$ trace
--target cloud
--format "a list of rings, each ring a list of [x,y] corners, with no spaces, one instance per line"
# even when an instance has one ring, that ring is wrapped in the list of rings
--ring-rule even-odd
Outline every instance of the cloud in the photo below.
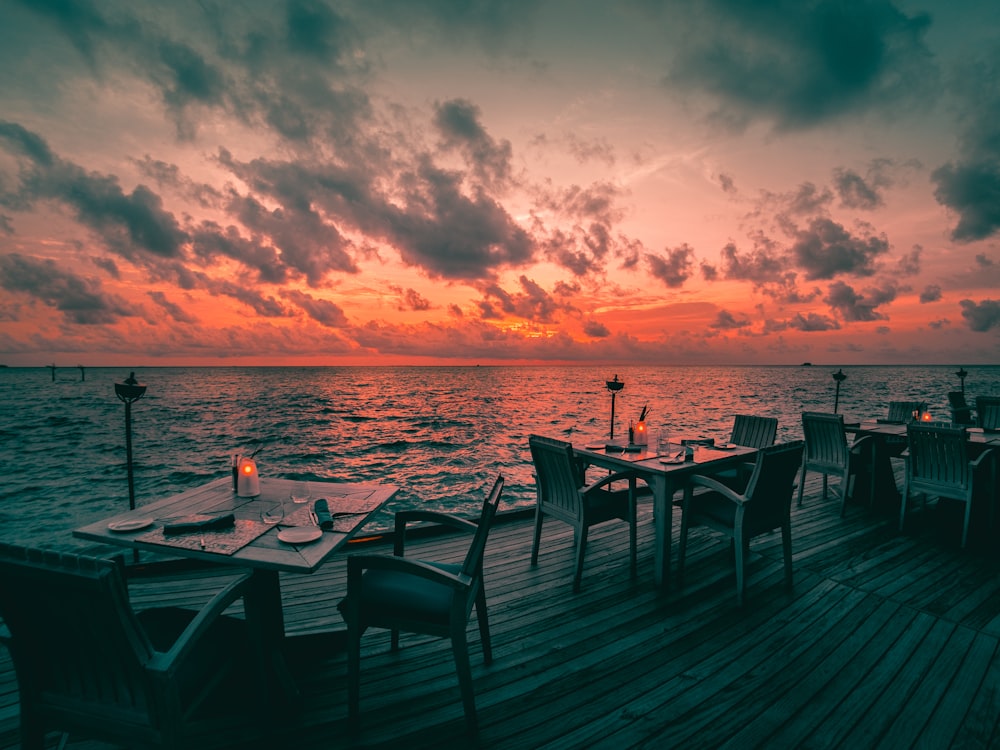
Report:
[[[788,322],[788,327],[798,330],[812,332],[821,331],[836,330],[840,328],[839,324],[835,319],[815,313],[811,313],[803,314],[799,313],[792,317]]]
[[[661,281],[669,288],[679,288],[692,275],[694,250],[685,243],[673,249],[667,248],[665,255],[649,253],[645,256],[646,262],[652,275]]]
[[[962,316],[966,321],[970,330],[978,332],[985,332],[1000,326],[1000,301],[987,299],[977,303],[968,299],[962,299],[960,303]]]
[[[938,301],[942,299],[942,290],[940,286],[935,284],[928,284],[918,297],[921,304],[924,304]]]
[[[147,294],[152,300],[168,314],[170,318],[178,322],[185,323],[197,323],[198,319],[184,310],[184,308],[168,299],[165,293],[159,290],[148,290]]]
[[[832,283],[824,301],[837,311],[843,320],[850,322],[863,322],[888,319],[886,315],[878,312],[876,308],[895,299],[897,292],[894,286],[888,284],[880,288],[874,288],[865,291],[867,296],[859,294],[849,285],[841,281]]]
[[[610,334],[610,330],[602,323],[593,319],[584,320],[583,328],[584,334],[592,338],[607,338]]]
[[[482,183],[495,189],[503,188],[510,179],[512,148],[509,141],[497,142],[491,137],[480,122],[481,114],[480,108],[466,99],[456,99],[435,105],[434,122],[441,136],[443,149],[456,149],[462,153],[476,178]]]
[[[889,251],[889,243],[884,236],[875,236],[869,232],[866,237],[854,236],[841,225],[827,218],[817,218],[810,221],[807,230],[798,230],[791,250],[797,264],[805,271],[807,279],[831,279],[838,275],[845,274],[859,276],[869,276],[875,273],[875,260]]]
[[[484,290],[484,298],[479,304],[483,318],[501,318],[500,312],[507,315],[513,315],[531,321],[544,323],[553,322],[556,318],[556,313],[560,311],[574,311],[573,307],[558,301],[534,281],[522,275],[518,280],[522,291],[511,293],[494,284],[488,285]]]
[[[285,299],[289,300],[305,311],[308,316],[322,325],[331,328],[344,328],[348,323],[348,319],[342,308],[338,305],[328,300],[318,298],[298,290],[283,290],[281,296]]]
[[[713,119],[741,129],[754,119],[770,120],[777,130],[807,129],[852,113],[876,110],[891,113],[920,103],[937,75],[933,60],[923,38],[931,23],[926,14],[909,16],[886,0],[849,4],[826,0],[747,3],[737,0],[713,0],[699,5],[700,12],[681,2],[692,24],[678,40],[677,55],[665,83],[709,94],[719,103]]]
[[[63,270],[52,260],[39,260],[15,253],[8,255],[0,255],[0,286],[11,292],[27,294],[62,312],[69,322],[85,325],[92,325],[113,323],[123,317],[135,316],[139,312],[121,297],[103,292],[97,280],[83,278]]]
[[[733,313],[725,310],[720,310],[715,319],[708,324],[712,328],[724,330],[741,329],[751,325],[751,321],[745,316],[736,317]]]

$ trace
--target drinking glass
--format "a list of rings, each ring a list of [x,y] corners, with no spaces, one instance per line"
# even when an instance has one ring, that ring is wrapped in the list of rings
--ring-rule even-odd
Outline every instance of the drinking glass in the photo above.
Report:
[[[264,500],[261,502],[260,515],[261,521],[268,525],[274,525],[282,521],[284,517],[284,503],[280,500]]]
[[[657,432],[657,436],[656,449],[658,454],[666,454],[670,452],[670,433],[668,429],[661,427]]]
[[[293,483],[289,496],[290,500],[294,503],[299,504],[308,502],[311,496],[311,490],[307,481],[297,481]]]

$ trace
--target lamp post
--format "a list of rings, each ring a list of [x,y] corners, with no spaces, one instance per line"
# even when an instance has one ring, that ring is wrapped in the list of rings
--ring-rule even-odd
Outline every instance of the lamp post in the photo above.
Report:
[[[836,381],[835,395],[834,414],[838,413],[840,385],[847,377],[840,368],[837,372],[832,374],[833,379]]]
[[[960,379],[961,393],[965,393],[964,381],[968,374],[967,370],[966,372],[960,365],[960,369],[955,373]]]
[[[619,380],[617,374],[615,374],[613,380],[606,381],[606,386],[611,395],[611,409],[610,432],[610,440],[614,439],[615,400],[617,395],[624,387],[624,382]]]
[[[135,502],[131,429],[131,407],[133,403],[143,397],[146,391],[146,386],[138,382],[135,377],[135,373],[131,372],[129,377],[119,383],[114,383],[115,394],[125,405],[125,425],[127,460],[127,467],[129,494],[129,504],[130,510],[135,510]]]

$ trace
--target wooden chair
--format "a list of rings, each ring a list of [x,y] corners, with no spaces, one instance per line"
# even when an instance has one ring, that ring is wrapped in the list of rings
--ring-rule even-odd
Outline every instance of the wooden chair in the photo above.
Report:
[[[900,513],[899,530],[903,530],[907,506],[911,494],[924,494],[924,506],[928,497],[948,498],[964,502],[965,508],[961,547],[966,548],[973,497],[980,468],[987,462],[993,462],[993,450],[987,450],[971,461],[968,456],[966,427],[928,423],[930,424],[910,424],[907,429],[909,445]],[[995,463],[993,463],[994,472],[989,486],[995,486]]]
[[[820,472],[823,476],[823,500],[828,496],[828,476],[836,476],[840,480],[838,490],[841,497],[841,516],[845,514],[847,501],[852,495],[857,466],[863,456],[874,454],[874,439],[870,436],[862,437],[849,446],[842,415],[817,412],[802,412],[802,420],[805,445],[802,461],[802,471],[798,491],[798,505],[801,507],[807,471]],[[874,471],[871,471],[870,500],[874,500]]]
[[[755,448],[764,448],[774,444],[778,423],[776,418],[737,414],[734,419],[730,442],[741,446]]]
[[[776,418],[737,414],[734,419],[730,442],[736,445],[753,448],[764,448],[774,444],[778,423]],[[737,467],[721,471],[713,475],[718,480],[730,487],[738,490],[745,486],[746,482],[754,467],[753,461],[741,464]]]
[[[636,500],[637,495],[636,474],[632,472],[611,473],[590,484],[584,483],[571,443],[537,435],[530,435],[529,445],[535,472],[536,496],[536,509],[531,564],[536,566],[544,516],[550,516],[571,525],[574,530],[576,557],[573,591],[578,592],[580,588],[589,527],[614,519],[627,521],[630,532],[630,572],[634,576],[637,570]],[[627,489],[613,490],[611,484],[623,480],[627,482]]]
[[[250,590],[250,573],[237,576],[197,613],[176,608],[152,609],[137,613],[131,607],[122,565],[110,560],[0,544],[0,613],[9,631],[9,645],[19,686],[22,748],[41,749],[48,731],[70,732],[130,747],[188,748],[230,745],[262,736],[264,667],[258,637],[243,620],[222,616],[224,610]]]
[[[795,478],[801,464],[804,451],[803,440],[759,449],[752,474],[744,492],[738,492],[709,476],[693,474],[685,488],[681,524],[678,567],[678,575],[682,577],[689,528],[696,525],[704,525],[726,534],[731,538],[735,553],[737,600],[739,606],[743,604],[745,593],[745,563],[752,537],[781,528],[786,581],[788,588],[792,586],[792,563],[790,513],[791,500],[795,489]],[[707,492],[694,493],[694,489],[699,487],[708,488]]]
[[[889,404],[886,422],[895,423],[908,423],[914,421],[914,415],[915,411],[919,415],[926,411],[928,404],[924,401],[890,401]]]
[[[994,396],[978,396],[976,399],[976,426],[987,430],[1000,430],[1000,397]]]
[[[455,661],[468,732],[473,738],[479,734],[466,633],[472,607],[476,609],[485,664],[493,663],[483,576],[483,554],[504,485],[503,477],[498,474],[483,504],[478,523],[431,510],[405,510],[395,514],[394,555],[353,554],[348,557],[348,593],[339,606],[348,627],[349,720],[356,729],[360,719],[360,657],[361,637],[369,626],[391,629],[391,650],[398,650],[400,631],[450,638]],[[474,535],[461,565],[404,558],[407,524],[413,522],[434,522]]]
[[[953,424],[968,425],[972,425],[976,422],[972,417],[972,410],[967,403],[964,392],[960,391],[950,391],[948,394],[949,404],[951,412],[951,421]]]

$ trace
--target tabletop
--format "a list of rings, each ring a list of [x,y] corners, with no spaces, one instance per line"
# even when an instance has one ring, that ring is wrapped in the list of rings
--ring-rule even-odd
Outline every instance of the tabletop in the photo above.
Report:
[[[654,445],[640,446],[638,450],[627,450],[623,443],[608,441],[598,441],[591,443],[574,444],[574,452],[589,462],[606,467],[624,470],[633,469],[648,473],[680,476],[703,471],[710,465],[713,470],[729,464],[742,462],[755,455],[756,449],[726,443],[713,446],[700,444],[692,445],[694,452],[691,461],[676,458],[686,447],[678,443],[672,443],[667,450],[658,451]]]
[[[203,560],[208,562],[277,571],[308,573],[315,571],[327,558],[347,543],[376,512],[399,491],[396,486],[310,481],[313,500],[296,507],[288,499],[293,480],[261,477],[260,496],[239,498],[233,490],[232,480],[226,477],[74,530],[73,536],[108,544]],[[304,543],[287,543],[279,539],[279,533],[295,526],[316,528],[309,516],[309,510],[317,498],[326,498],[335,523],[334,528],[322,531],[315,540]],[[193,515],[219,516],[232,513],[236,520],[231,528],[178,534],[164,534],[165,525]],[[259,519],[262,503],[284,501],[287,515],[282,523],[268,526]]]

